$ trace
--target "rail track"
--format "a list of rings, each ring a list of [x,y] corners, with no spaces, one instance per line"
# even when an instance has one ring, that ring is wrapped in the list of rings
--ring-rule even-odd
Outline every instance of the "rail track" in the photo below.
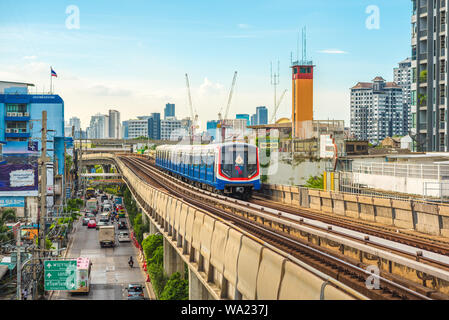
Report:
[[[225,209],[226,205],[222,205],[225,197],[220,197],[219,205],[216,198],[211,197],[209,192],[199,192],[190,187],[186,192],[182,182],[154,168],[148,161],[139,158],[121,156],[120,160],[148,183],[191,204],[234,223],[237,226],[253,234],[258,238],[271,244],[342,282],[372,299],[447,299],[448,297],[432,289],[427,288],[384,272],[380,273],[381,290],[371,290],[367,288],[365,283],[368,273],[360,262],[342,255],[336,255],[334,251],[319,246],[308,241],[304,241],[286,233],[280,232],[265,221],[257,222],[248,219],[229,210]],[[447,265],[422,257],[422,261],[447,269]],[[239,201],[231,199],[226,201],[235,206]],[[398,255],[407,256],[407,253],[396,251]],[[272,214],[272,219],[276,218],[280,214]],[[266,208],[273,207],[273,204],[268,204]],[[204,197],[209,197],[208,201],[204,201]],[[267,214],[267,210],[259,210]],[[283,211],[287,208],[282,207]],[[364,239],[365,243],[369,240]]]

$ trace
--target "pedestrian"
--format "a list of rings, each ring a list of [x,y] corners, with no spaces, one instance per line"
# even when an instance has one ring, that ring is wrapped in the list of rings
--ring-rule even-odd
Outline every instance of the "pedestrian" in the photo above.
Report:
[[[22,290],[22,292],[23,300],[27,300],[27,297],[28,293],[26,288]]]

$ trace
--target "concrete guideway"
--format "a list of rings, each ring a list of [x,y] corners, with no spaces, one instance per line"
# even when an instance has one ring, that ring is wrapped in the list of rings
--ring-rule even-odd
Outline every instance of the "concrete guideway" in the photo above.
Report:
[[[370,256],[374,256],[379,254],[383,252],[374,250],[368,246],[363,247],[353,243],[345,242],[344,245],[350,248],[355,247],[359,251],[364,253],[366,249],[366,253]],[[273,221],[280,226],[286,226],[293,228],[291,229],[299,230],[297,226],[292,225],[288,225],[285,220],[269,218]],[[423,267],[422,272],[429,272],[429,270],[433,272],[441,272],[441,270],[436,270],[429,267],[425,265],[421,265],[417,263],[413,265],[416,266]],[[145,199],[143,202],[150,203],[150,207],[147,214],[151,217],[151,213],[153,208],[152,205],[154,205],[154,200],[149,199]],[[324,233],[322,233],[320,238],[326,241],[334,241],[339,239],[333,238]],[[141,183],[139,177],[135,176],[135,173],[129,173],[134,175],[135,181],[131,181],[132,187],[137,187],[135,186]],[[301,232],[306,232],[306,231],[315,235],[320,234],[315,230],[310,230],[302,229]],[[118,166],[121,167],[121,172],[125,175],[123,176],[130,177],[123,172],[128,169],[123,164]],[[410,261],[402,259],[403,260],[399,259],[398,261],[403,263],[407,262],[408,264]],[[255,212],[254,215],[257,216],[262,217],[262,214]],[[394,255],[390,255],[389,258],[393,258],[397,259],[398,257]],[[110,159],[115,157],[111,155],[105,155]],[[139,197],[139,190],[137,190],[135,196]],[[165,227],[164,229],[164,225],[160,231],[165,232]],[[210,196],[217,198],[221,198],[214,195]],[[154,187],[148,186],[150,190]],[[148,198],[148,196],[143,195],[144,198]],[[384,255],[384,258],[389,256],[388,255]],[[114,160],[118,163],[121,161]],[[212,235],[214,230],[212,227]],[[285,229],[283,227],[279,230]],[[442,278],[445,279],[446,275]],[[268,216],[264,217],[268,219]],[[130,182],[126,183],[129,185]],[[148,193],[148,189],[146,192]],[[102,157],[103,155],[99,156]],[[176,236],[176,229],[175,234]],[[98,157],[98,155],[95,156]]]

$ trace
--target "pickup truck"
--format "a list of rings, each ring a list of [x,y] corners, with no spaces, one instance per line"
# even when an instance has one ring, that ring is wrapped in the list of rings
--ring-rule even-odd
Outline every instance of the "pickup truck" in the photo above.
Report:
[[[109,246],[114,247],[115,245],[115,226],[111,225],[113,226],[100,226],[98,236],[101,248],[102,247]]]

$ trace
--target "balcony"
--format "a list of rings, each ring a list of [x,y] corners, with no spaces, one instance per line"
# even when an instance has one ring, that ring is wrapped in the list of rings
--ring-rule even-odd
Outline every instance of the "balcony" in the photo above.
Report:
[[[440,9],[442,9],[446,7],[446,0],[440,0]]]
[[[30,120],[30,114],[27,112],[7,112],[5,116],[5,121],[26,121]]]

